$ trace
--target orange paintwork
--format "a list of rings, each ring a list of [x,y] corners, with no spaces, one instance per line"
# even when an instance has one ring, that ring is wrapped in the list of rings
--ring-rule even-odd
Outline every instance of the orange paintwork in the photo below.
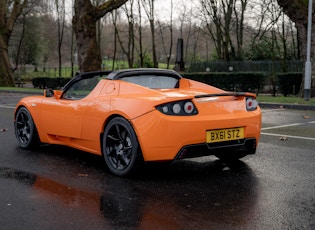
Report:
[[[140,144],[143,156],[146,161],[161,160],[172,160],[181,148],[186,145],[204,143],[206,139],[206,130],[239,127],[245,127],[245,138],[255,138],[258,144],[261,125],[261,111],[259,106],[257,110],[248,112],[245,107],[245,97],[225,96],[194,99],[194,95],[220,93],[226,92],[202,83],[182,78],[180,82],[180,87],[173,89],[156,90],[119,80],[101,80],[89,95],[80,100],[67,100],[61,98],[61,91],[55,91],[55,97],[33,96],[23,98],[16,107],[24,106],[30,111],[38,131],[40,140],[45,143],[65,145],[96,154],[101,155],[101,135],[108,120],[112,116],[121,116],[128,120],[134,128]],[[198,111],[198,115],[190,116],[167,116],[156,110],[155,106],[163,103],[191,98]],[[248,94],[254,98],[255,94]]]

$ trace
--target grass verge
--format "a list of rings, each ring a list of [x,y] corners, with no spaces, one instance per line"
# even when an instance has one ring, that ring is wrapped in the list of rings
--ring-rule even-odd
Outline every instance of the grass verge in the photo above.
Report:
[[[41,94],[43,91],[43,89],[32,88],[28,88],[12,87],[0,87],[0,91],[7,92],[28,93],[36,93]]]
[[[275,97],[268,95],[258,95],[257,99],[259,102],[274,103],[292,104],[303,105],[315,105],[315,98],[311,98],[309,101],[305,101],[304,98],[302,98],[294,96],[286,96],[288,97],[280,96],[275,96]]]

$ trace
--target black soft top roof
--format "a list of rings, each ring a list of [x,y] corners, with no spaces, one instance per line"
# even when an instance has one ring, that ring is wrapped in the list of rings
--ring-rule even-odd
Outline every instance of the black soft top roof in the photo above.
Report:
[[[78,81],[82,79],[85,79],[93,77],[97,75],[102,75],[106,76],[106,79],[112,80],[116,80],[120,79],[124,77],[134,76],[145,75],[167,76],[172,77],[179,80],[183,77],[180,74],[173,70],[164,69],[152,68],[138,68],[134,69],[125,69],[113,71],[96,71],[81,73],[78,74],[67,83],[63,88],[63,90],[65,90],[70,87],[73,83]]]
[[[182,77],[180,74],[175,71],[171,70],[154,68],[141,68],[137,69],[126,69],[114,71],[110,73],[107,77],[107,79],[113,80],[117,80],[124,77],[140,75],[150,75],[165,76],[169,76],[177,79],[181,79]]]

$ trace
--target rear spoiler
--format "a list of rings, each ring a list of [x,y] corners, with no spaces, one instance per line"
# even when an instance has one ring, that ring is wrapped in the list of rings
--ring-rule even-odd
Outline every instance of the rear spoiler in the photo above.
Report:
[[[207,94],[197,95],[194,97],[197,98],[214,97],[229,96],[241,97],[245,97],[245,96],[249,97],[256,98],[256,94],[252,93],[238,92],[228,92],[226,93]]]

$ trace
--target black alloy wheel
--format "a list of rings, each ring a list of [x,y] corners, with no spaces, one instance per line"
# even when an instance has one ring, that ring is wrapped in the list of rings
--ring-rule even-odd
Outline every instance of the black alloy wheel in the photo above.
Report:
[[[29,111],[24,107],[22,107],[17,110],[14,126],[15,130],[15,134],[21,148],[28,149],[34,147],[39,144],[39,139],[37,130],[31,115]]]
[[[136,169],[139,164],[141,160],[141,153],[138,141],[135,133],[130,123],[125,119],[121,117],[116,117],[109,122],[106,127],[104,132],[103,141],[103,152],[106,164],[111,172],[116,175],[120,176],[124,176],[131,173]]]

